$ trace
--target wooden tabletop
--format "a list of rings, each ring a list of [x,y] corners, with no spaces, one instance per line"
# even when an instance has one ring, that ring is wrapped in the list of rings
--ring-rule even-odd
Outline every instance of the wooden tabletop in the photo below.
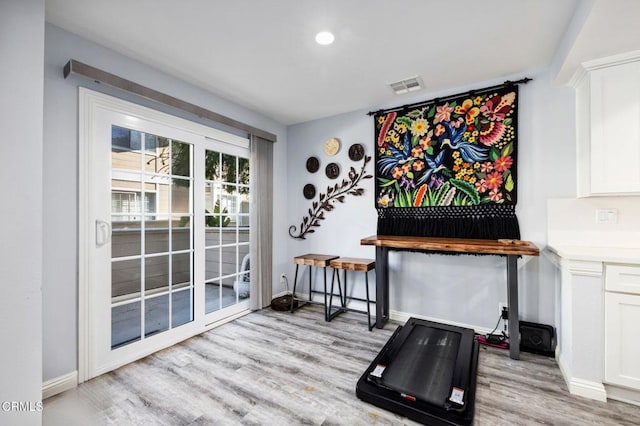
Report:
[[[324,267],[328,266],[330,261],[339,257],[340,256],[334,255],[316,254],[311,253],[307,254],[301,255],[294,257],[294,263],[297,264],[314,266],[319,267]]]
[[[441,252],[473,253],[482,254],[511,255],[518,255],[539,256],[539,248],[529,241],[505,239],[494,240],[476,239],[423,237],[413,236],[398,236],[374,235],[369,237],[361,239],[361,245],[371,245],[379,247],[414,250]]]
[[[366,272],[375,268],[375,260],[371,259],[345,257],[341,257],[330,261],[330,266],[335,269],[341,269],[355,271],[362,271]]]

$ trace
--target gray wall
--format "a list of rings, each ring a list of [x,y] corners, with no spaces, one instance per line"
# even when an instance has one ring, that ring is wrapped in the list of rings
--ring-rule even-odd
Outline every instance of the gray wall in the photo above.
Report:
[[[298,225],[311,203],[301,195],[304,183],[314,183],[318,191],[325,191],[329,182],[322,172],[311,175],[304,168],[309,155],[319,156],[322,171],[330,159],[323,152],[323,142],[330,137],[340,137],[344,146],[333,159],[339,162],[344,173],[352,163],[346,154],[351,143],[362,143],[370,156],[373,146],[373,120],[360,111],[291,126],[287,128],[247,109],[209,94],[147,66],[47,24],[45,36],[44,133],[44,246],[43,267],[44,381],[77,369],[77,202],[77,87],[81,85],[178,115],[187,116],[78,78],[62,79],[62,67],[71,58],[78,60],[277,134],[279,142],[274,146],[274,241],[273,294],[286,290],[278,276],[286,272],[292,285],[294,267],[290,258],[298,254],[316,252],[374,258],[373,248],[358,245],[361,238],[375,233],[376,219],[373,196],[373,180],[364,181],[365,194],[361,197],[350,197],[327,216],[321,227],[306,240],[294,240],[287,235],[289,225]],[[552,87],[547,71],[528,75],[536,79],[520,90],[520,114],[518,211],[523,239],[531,240],[542,249],[546,243],[546,198],[571,197],[575,195],[574,98],[572,89]],[[391,310],[488,328],[496,324],[498,303],[506,301],[504,260],[496,257],[456,257],[393,253],[391,257]],[[521,259],[520,264],[522,319],[551,324],[555,322],[555,281],[544,257]],[[399,97],[395,105],[417,101],[502,82],[479,82],[472,87],[458,88],[439,93],[421,93],[412,97]]]
[[[285,127],[257,113],[203,91],[189,84],[171,77],[145,65],[48,24],[45,29],[44,138],[44,219],[43,346],[44,366],[43,377],[45,381],[77,370],[77,332],[78,328],[77,309],[78,269],[78,194],[78,122],[78,86],[83,86],[228,131],[232,130],[192,118],[188,115],[73,76],[64,80],[62,70],[68,59],[75,59],[141,84],[212,110],[224,115],[276,134],[279,140],[274,146],[274,169],[282,172],[275,173],[274,184],[276,188],[284,186],[286,175],[286,131]],[[274,214],[274,265],[284,265],[286,252],[278,248],[285,246],[286,218]],[[285,205],[287,193],[277,190],[274,195],[274,206]]]
[[[518,216],[523,239],[532,241],[542,249],[546,244],[546,199],[575,196],[575,138],[574,97],[572,89],[553,87],[548,72],[529,73],[535,80],[520,87],[519,114]],[[398,312],[439,319],[485,328],[493,328],[498,318],[498,303],[507,301],[505,262],[501,257],[447,256],[392,252],[390,259],[390,310]],[[353,142],[365,145],[367,155],[373,155],[374,142],[373,119],[362,110],[288,127],[289,193],[288,216],[289,224],[298,226],[311,203],[303,197],[302,188],[306,183],[313,183],[319,191],[325,192],[330,181],[323,173],[327,162],[336,161],[342,166],[342,178],[349,166],[355,165],[348,157],[348,148]],[[375,258],[374,248],[359,246],[360,239],[376,233],[376,212],[374,208],[373,178],[364,183],[365,193],[362,197],[348,196],[344,203],[329,212],[319,228],[305,240],[288,239],[289,257],[309,252]],[[553,270],[542,255],[538,258],[524,257],[519,262],[521,319],[556,324],[555,285]],[[396,104],[370,108],[391,107],[500,83],[507,78],[494,81],[479,82],[471,87],[454,88],[445,92],[435,93],[422,92],[411,97],[398,97]],[[324,140],[337,136],[342,142],[342,148],[334,158],[323,153]],[[307,173],[304,162],[311,154],[321,159],[321,170],[314,174]],[[362,297],[364,280],[361,276],[356,278],[356,295]],[[289,265],[286,271],[293,278],[293,266]],[[367,168],[370,173],[374,173],[373,160]],[[511,76],[512,81],[523,76]]]
[[[41,295],[43,254],[42,203],[43,99],[44,0],[10,0],[0,3],[0,56],[2,63],[0,70],[0,126],[2,130],[0,180],[2,187],[2,206],[0,212],[0,339],[2,346],[0,353],[0,401],[3,405],[0,411],[0,424],[22,425],[41,424],[41,415],[35,404],[41,400],[42,356]],[[5,403],[14,401],[29,404],[33,411],[7,411]]]

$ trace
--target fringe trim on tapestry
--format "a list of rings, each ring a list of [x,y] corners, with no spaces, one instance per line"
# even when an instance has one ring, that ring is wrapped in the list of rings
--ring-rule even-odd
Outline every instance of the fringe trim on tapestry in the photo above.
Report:
[[[507,204],[485,204],[472,206],[425,207],[411,208],[378,208],[377,235],[414,236],[447,238],[494,239],[520,239],[520,233],[518,221],[515,212],[515,205]]]

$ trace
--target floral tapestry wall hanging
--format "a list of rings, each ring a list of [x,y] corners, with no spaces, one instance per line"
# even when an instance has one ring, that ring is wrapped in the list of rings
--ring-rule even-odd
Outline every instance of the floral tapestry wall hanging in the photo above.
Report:
[[[376,149],[376,195],[375,200],[378,213],[378,235],[409,235],[443,237],[498,239],[502,238],[519,239],[520,235],[515,209],[517,198],[517,109],[518,87],[516,83],[508,82],[502,85],[374,113]]]

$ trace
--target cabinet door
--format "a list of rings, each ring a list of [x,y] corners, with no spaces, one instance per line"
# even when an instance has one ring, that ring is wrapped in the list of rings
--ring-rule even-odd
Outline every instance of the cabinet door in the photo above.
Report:
[[[605,297],[605,381],[608,383],[628,387],[640,390],[640,335],[637,330],[640,325],[640,296],[606,292]]]
[[[591,102],[591,160],[590,181],[592,194],[633,193],[640,192],[640,62],[631,62],[625,64],[597,69],[591,72],[590,80]]]

